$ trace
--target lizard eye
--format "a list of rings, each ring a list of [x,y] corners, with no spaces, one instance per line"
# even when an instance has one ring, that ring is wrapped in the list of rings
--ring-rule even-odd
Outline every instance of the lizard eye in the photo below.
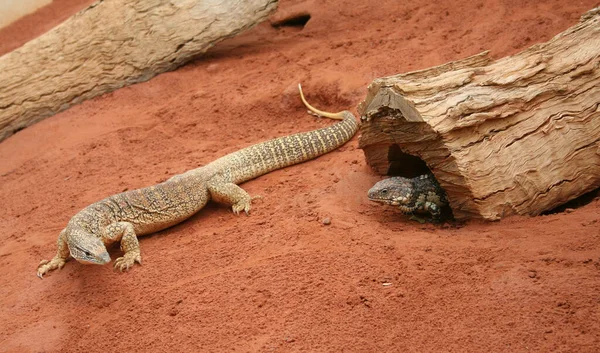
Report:
[[[387,194],[388,190],[389,189],[383,189],[379,192],[381,192],[381,194]]]

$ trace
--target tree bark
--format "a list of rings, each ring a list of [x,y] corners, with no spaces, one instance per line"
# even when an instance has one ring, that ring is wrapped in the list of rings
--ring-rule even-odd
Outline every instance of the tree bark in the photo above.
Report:
[[[198,1],[192,0],[100,0],[45,34],[0,58],[0,142],[17,131],[80,102],[121,87],[148,80],[159,73],[174,69],[204,52],[218,42],[249,28],[266,19],[277,7],[277,0]]]
[[[579,23],[545,43],[533,46],[513,56],[493,61],[484,53],[469,58],[428,69],[374,80],[369,87],[367,98],[359,105],[362,123],[359,147],[363,149],[368,163],[380,174],[416,175],[430,169],[447,193],[453,213],[456,219],[475,218],[494,220],[511,215],[538,215],[600,186],[600,7],[585,14]]]

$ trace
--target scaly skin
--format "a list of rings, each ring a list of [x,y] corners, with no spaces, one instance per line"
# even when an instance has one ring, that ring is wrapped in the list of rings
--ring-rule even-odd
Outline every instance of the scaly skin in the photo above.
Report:
[[[350,139],[357,132],[358,124],[351,112],[329,113],[317,110],[307,103],[299,86],[302,101],[310,110],[318,115],[341,121],[331,126],[308,132],[285,136],[250,146],[220,158],[205,166],[175,176],[160,184],[114,195],[88,206],[75,215],[60,234],[57,242],[58,252],[51,261],[42,260],[37,269],[37,275],[41,278],[49,271],[62,268],[70,255],[81,263],[105,264],[111,261],[105,246],[118,241],[124,254],[115,261],[114,267],[122,271],[127,270],[137,262],[141,264],[141,253],[137,237],[159,231],[179,223],[190,217],[200,210],[211,200],[231,205],[234,213],[250,212],[252,197],[237,185],[272,171],[309,160],[338,148]]]
[[[442,208],[449,205],[444,191],[435,179],[433,175],[429,174],[425,174],[413,178],[393,177],[382,180],[376,183],[368,192],[368,196],[371,201],[396,206],[404,213],[409,214],[423,212],[427,212],[431,214],[434,221],[440,221]]]

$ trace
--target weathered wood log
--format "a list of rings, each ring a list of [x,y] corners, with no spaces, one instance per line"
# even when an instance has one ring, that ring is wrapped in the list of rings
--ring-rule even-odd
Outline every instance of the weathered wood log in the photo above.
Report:
[[[374,80],[369,87],[368,95],[358,108],[363,122],[358,146],[364,150],[368,164],[378,173],[410,176],[430,170],[447,192],[453,213],[456,219],[475,218],[496,220],[509,215],[538,215],[600,186],[600,7],[585,14],[579,23],[545,43],[533,46],[513,56],[493,61],[484,53],[469,58],[428,69]]]
[[[216,43],[249,28],[266,19],[277,7],[277,0],[199,1],[195,0],[106,0],[98,2],[83,10],[52,30],[0,58],[0,141],[17,131],[82,101],[130,84],[145,81],[162,72],[172,70],[203,53]]]

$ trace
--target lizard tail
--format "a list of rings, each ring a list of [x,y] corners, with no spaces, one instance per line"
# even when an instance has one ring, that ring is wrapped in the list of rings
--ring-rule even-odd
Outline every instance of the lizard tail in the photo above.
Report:
[[[236,184],[249,180],[272,171],[312,159],[338,148],[351,139],[358,129],[358,122],[352,113],[348,111],[333,113],[320,111],[307,103],[299,86],[302,100],[308,109],[314,113],[332,119],[340,121],[332,125],[311,131],[298,133],[273,139],[247,147],[220,158],[205,167],[221,171],[227,171],[229,180]]]
[[[313,106],[308,103],[305,98],[302,89],[301,85],[299,82],[298,87],[300,95],[302,101],[309,110],[317,115],[325,117],[336,120],[344,120],[344,111],[335,113],[325,112],[313,107]]]

